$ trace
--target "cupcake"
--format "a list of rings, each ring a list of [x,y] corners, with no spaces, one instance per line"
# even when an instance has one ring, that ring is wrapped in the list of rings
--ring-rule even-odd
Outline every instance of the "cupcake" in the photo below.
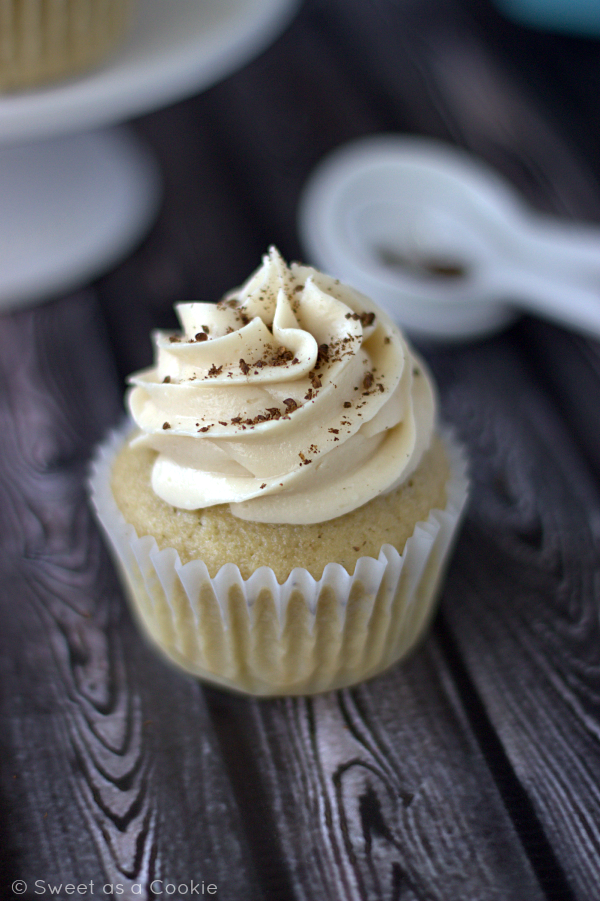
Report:
[[[286,265],[274,248],[247,282],[218,303],[183,303],[176,306],[181,332],[155,332],[155,366],[130,377],[128,401],[131,418],[104,443],[96,456],[91,483],[93,501],[127,584],[132,606],[148,636],[171,660],[208,681],[243,692],[260,695],[309,694],[349,685],[378,673],[408,653],[422,635],[430,619],[467,494],[464,459],[452,437],[437,430],[435,392],[428,371],[388,316],[366,297],[308,266]]]
[[[132,0],[0,0],[0,92],[32,87],[76,75],[98,64],[116,45],[125,32],[131,16]]]

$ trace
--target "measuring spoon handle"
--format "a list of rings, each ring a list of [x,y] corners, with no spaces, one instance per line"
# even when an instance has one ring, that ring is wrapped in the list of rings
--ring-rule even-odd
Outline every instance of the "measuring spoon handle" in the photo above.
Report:
[[[571,280],[563,277],[531,271],[517,271],[510,273],[505,272],[499,273],[499,278],[503,283],[500,289],[505,299],[525,310],[595,338],[600,338],[600,274],[595,288],[575,279]]]
[[[528,218],[525,228],[529,247],[539,262],[547,261],[548,267],[556,270],[562,268],[572,272],[580,268],[582,277],[596,274],[600,280],[600,226],[569,222],[564,223],[554,217],[535,214]]]

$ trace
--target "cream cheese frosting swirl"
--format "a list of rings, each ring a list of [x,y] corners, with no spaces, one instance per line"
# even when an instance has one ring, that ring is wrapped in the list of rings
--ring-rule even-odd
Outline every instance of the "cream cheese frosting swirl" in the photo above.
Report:
[[[157,453],[152,472],[153,491],[172,506],[186,510],[228,503],[233,514],[241,519],[274,523],[316,523],[340,516],[397,487],[413,473],[432,438],[435,415],[434,393],[425,369],[388,316],[364,296],[312,268],[296,264],[288,267],[273,247],[259,268],[242,287],[216,304],[193,302],[175,305],[182,333],[154,332],[155,366],[130,377],[129,407],[139,430],[131,444],[152,447]]]

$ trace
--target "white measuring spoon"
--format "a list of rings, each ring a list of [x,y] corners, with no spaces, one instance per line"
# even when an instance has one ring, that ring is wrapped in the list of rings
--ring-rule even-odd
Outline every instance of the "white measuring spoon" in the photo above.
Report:
[[[408,330],[422,337],[453,341],[480,336],[506,326],[520,310],[530,311],[587,334],[600,337],[600,228],[566,222],[534,212],[499,175],[469,154],[443,143],[420,138],[385,135],[360,140],[331,153],[317,168],[304,189],[299,215],[300,236],[310,261],[372,297]]]

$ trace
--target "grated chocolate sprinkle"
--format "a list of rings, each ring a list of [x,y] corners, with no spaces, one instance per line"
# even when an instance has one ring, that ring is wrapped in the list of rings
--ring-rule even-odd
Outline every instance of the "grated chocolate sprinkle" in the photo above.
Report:
[[[360,321],[363,327],[367,327],[372,325],[375,319],[375,313],[371,312],[363,312],[361,313],[350,313],[346,314],[345,318],[350,319],[356,321]]]

